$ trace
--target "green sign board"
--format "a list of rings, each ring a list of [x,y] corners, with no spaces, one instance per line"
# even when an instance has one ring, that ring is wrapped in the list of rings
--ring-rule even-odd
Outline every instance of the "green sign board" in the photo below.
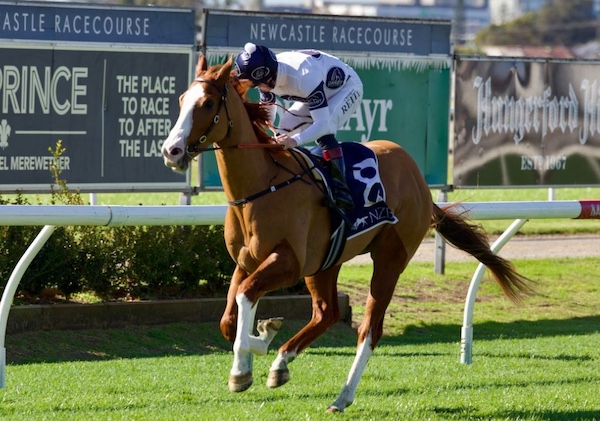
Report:
[[[337,134],[338,140],[363,142],[379,139],[388,139],[403,146],[415,159],[431,187],[447,185],[448,161],[448,127],[451,65],[450,42],[450,22],[394,19],[386,19],[304,15],[205,10],[203,18],[205,25],[203,45],[210,64],[221,63],[240,51],[247,41],[267,46],[276,52],[304,48],[319,49],[335,55],[356,69],[364,84],[364,95],[360,109]],[[201,160],[201,187],[207,189],[221,187],[214,156],[203,154]]]

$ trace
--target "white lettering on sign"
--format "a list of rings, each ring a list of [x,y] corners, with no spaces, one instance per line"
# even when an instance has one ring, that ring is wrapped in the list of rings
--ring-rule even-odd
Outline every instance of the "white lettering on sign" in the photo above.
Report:
[[[45,32],[45,14],[25,12],[16,12],[11,14],[7,13],[2,16],[0,13],[0,21],[2,30],[8,32],[28,31],[33,32]]]
[[[250,39],[263,41],[268,40],[279,40],[289,42],[300,42],[321,43],[325,42],[326,29],[325,26],[319,25],[300,24],[296,25],[282,24],[274,23],[270,24],[266,23],[251,23],[250,32],[251,32]]]
[[[600,92],[598,88],[598,84],[595,79],[591,84],[589,80],[584,79],[581,84],[581,88],[584,93],[584,103],[582,128],[580,129],[579,142],[583,145],[587,143],[588,137],[600,132]]]
[[[520,169],[523,171],[545,171],[566,170],[567,166],[567,155],[556,156],[550,155],[545,156],[539,155],[527,156],[523,155],[521,158],[521,165]]]
[[[409,28],[386,28],[366,26],[342,26],[334,25],[329,33],[327,26],[302,23],[293,25],[285,23],[250,23],[250,41],[272,41],[314,43],[324,43],[330,41],[334,44],[338,45],[342,44],[372,46],[395,46],[400,47],[413,45],[413,30]]]
[[[529,133],[540,133],[542,142],[548,134],[558,131],[564,133],[568,131],[572,133],[579,129],[579,142],[582,146],[587,143],[589,137],[600,133],[600,93],[598,82],[584,79],[581,84],[584,101],[583,106],[582,127],[579,127],[579,103],[573,87],[570,83],[567,96],[553,96],[551,86],[544,90],[541,95],[528,97],[500,96],[492,96],[492,82],[491,78],[484,80],[479,76],[474,79],[474,87],[477,91],[477,113],[476,124],[471,133],[471,139],[474,144],[479,144],[484,136],[499,133],[508,133],[513,134],[513,141],[517,144]]]
[[[117,87],[118,93],[128,93],[137,94],[138,92],[139,80],[138,76],[133,75],[117,75],[116,77],[117,83]]]
[[[378,100],[363,99],[360,107],[355,112],[347,122],[340,130],[350,131],[352,121],[355,121],[356,127],[356,132],[362,132],[360,141],[365,142],[371,139],[372,132],[375,127],[378,132],[388,132],[387,123],[387,112],[393,108],[393,101],[389,99],[376,99]]]
[[[122,158],[136,158],[161,157],[162,144],[171,129],[171,119],[169,118],[170,96],[176,93],[175,76],[150,76],[128,75],[116,75],[118,93],[122,94],[121,99],[121,116],[118,120],[120,153]]]
[[[528,97],[498,96],[492,96],[492,82],[490,77],[485,82],[482,77],[477,77],[474,82],[474,87],[477,91],[477,116],[476,125],[472,131],[472,140],[473,144],[479,144],[482,139],[483,135],[487,136],[491,133],[512,133],[515,144],[519,144],[526,134],[533,132],[540,133],[542,140],[550,133],[560,130],[563,134],[568,130],[573,133],[578,125],[578,113],[579,103],[573,88],[569,83],[569,95],[558,97],[552,95],[552,90],[549,86],[541,95]]]
[[[86,82],[88,75],[88,68],[82,67],[69,68],[65,66],[60,66],[53,70],[50,66],[43,67],[42,73],[36,66],[24,66],[20,68],[12,65],[0,66],[0,109],[3,114],[13,113],[18,114],[35,114],[40,111],[44,114],[54,113],[60,115],[72,114],[77,115],[87,114],[87,104],[83,102],[87,92]]]
[[[411,46],[413,35],[411,29],[372,28],[370,27],[365,28],[361,27],[339,27],[333,26],[333,38],[332,40],[334,44],[371,45],[402,46]]]
[[[0,28],[6,32],[45,32],[46,30],[60,34],[93,35],[144,36],[150,36],[150,26],[151,22],[149,18],[122,16],[101,16],[90,14],[61,15],[57,14],[48,18],[45,13],[37,13],[29,12],[0,13]]]
[[[142,93],[157,94],[175,94],[175,77],[171,76],[166,76],[162,77],[158,76],[153,77],[149,76],[142,76],[141,81],[141,85]]]
[[[64,155],[59,157],[55,161],[55,158],[51,156],[11,156],[9,161],[9,157],[5,156],[0,156],[0,171],[6,170],[17,171],[49,171],[52,164],[56,163],[59,170],[64,171],[70,170],[70,157]]]
[[[144,18],[138,17],[134,18],[130,17],[120,17],[108,16],[104,17],[87,15],[67,15],[65,16],[55,15],[54,20],[54,29],[56,33],[77,34],[113,35],[138,36],[149,36],[149,30],[150,22],[149,18]]]

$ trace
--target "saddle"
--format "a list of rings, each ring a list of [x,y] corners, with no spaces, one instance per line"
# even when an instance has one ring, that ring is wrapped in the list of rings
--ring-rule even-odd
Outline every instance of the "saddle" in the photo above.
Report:
[[[346,241],[364,233],[382,224],[395,224],[399,220],[385,202],[385,189],[379,175],[379,169],[377,157],[373,151],[362,144],[357,142],[344,142],[340,144],[343,149],[346,171],[346,181],[354,201],[355,206],[353,210],[343,211],[336,206],[333,194],[329,164],[323,159],[321,150],[318,146],[310,150],[302,148],[295,148],[312,167],[315,178],[322,181],[325,187],[328,206],[332,207],[333,212],[331,212],[333,231],[331,237],[330,250],[320,270],[324,270],[332,266],[339,258],[343,250]]]

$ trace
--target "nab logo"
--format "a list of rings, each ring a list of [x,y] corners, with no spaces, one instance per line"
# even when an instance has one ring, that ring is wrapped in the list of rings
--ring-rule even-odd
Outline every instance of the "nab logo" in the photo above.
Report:
[[[345,80],[345,72],[341,68],[337,67],[333,67],[328,71],[326,79],[326,84],[327,88],[332,89],[338,89],[344,84]]]
[[[327,102],[324,93],[321,91],[315,91],[307,98],[310,111],[311,110],[312,110],[320,108],[327,106]]]
[[[600,218],[600,204],[592,204],[591,206],[590,213],[590,217],[595,218]]]

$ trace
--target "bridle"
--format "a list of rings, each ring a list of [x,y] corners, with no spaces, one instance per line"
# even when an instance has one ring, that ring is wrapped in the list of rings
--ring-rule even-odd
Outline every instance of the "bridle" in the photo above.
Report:
[[[211,123],[204,133],[195,143],[186,146],[186,154],[192,156],[200,151],[200,146],[207,141],[209,135],[218,123],[220,119],[220,113],[223,105],[225,109],[228,121],[228,127],[226,137],[228,137],[233,126],[233,121],[231,120],[227,105],[228,86],[227,82],[222,89],[212,80],[198,77],[194,81],[207,83],[216,89],[221,94],[221,102],[220,102],[215,115]]]
[[[228,85],[227,83],[221,88],[212,80],[199,77],[194,81],[207,83],[216,89],[222,97],[213,120],[202,136],[193,144],[186,146],[186,154],[191,156],[204,151],[220,149],[215,147],[201,150],[199,146],[207,141],[208,137],[211,132],[219,122],[221,110],[224,106],[228,121],[228,127],[226,137],[228,137],[233,126],[233,122],[230,116],[227,105]],[[292,155],[303,170],[300,174],[295,174],[290,170],[280,164],[277,160],[273,160],[276,165],[292,174],[291,178],[277,185],[268,187],[264,190],[245,198],[227,202],[233,206],[237,206],[244,205],[267,194],[272,193],[297,181],[301,180],[305,174],[308,174],[314,184],[318,186],[317,180],[312,175],[309,168],[304,164],[292,152]],[[251,145],[254,146],[263,146],[271,148],[278,145]],[[236,145],[235,148],[242,148],[241,145]],[[327,197],[326,193],[324,192],[325,197]]]

